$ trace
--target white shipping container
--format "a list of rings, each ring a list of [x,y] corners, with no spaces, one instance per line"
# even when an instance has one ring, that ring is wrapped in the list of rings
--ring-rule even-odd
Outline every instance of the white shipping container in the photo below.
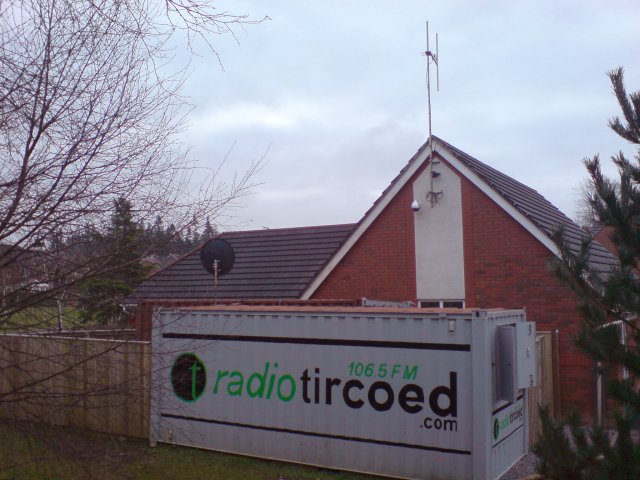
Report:
[[[525,321],[524,311],[482,310],[317,307],[204,307],[156,311],[153,326],[153,383],[150,442],[164,442],[307,464],[406,478],[432,479],[496,479],[527,451],[526,390],[518,387],[535,385],[535,325]]]

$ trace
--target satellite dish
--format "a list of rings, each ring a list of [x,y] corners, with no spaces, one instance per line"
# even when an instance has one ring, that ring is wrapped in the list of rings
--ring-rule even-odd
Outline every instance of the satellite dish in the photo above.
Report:
[[[226,241],[220,238],[216,238],[206,242],[200,249],[200,260],[202,265],[207,271],[216,276],[222,276],[229,272],[233,267],[235,259],[235,254],[231,245]]]

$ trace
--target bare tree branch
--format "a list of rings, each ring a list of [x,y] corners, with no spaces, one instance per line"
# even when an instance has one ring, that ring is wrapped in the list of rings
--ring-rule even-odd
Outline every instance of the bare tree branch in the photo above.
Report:
[[[137,219],[145,222],[161,214],[182,230],[196,218],[215,217],[251,190],[251,178],[259,162],[227,184],[221,180],[218,170],[199,169],[181,140],[190,106],[180,94],[185,73],[170,70],[167,42],[177,30],[186,32],[189,38],[202,37],[213,51],[210,34],[234,34],[234,29],[262,21],[218,11],[211,2],[192,0],[167,0],[163,3],[134,0],[115,2],[104,0],[29,0],[22,2],[0,2],[0,200],[0,242],[9,246],[0,250],[0,271],[20,262],[35,271],[0,304],[0,320],[48,296],[52,298],[81,281],[105,270],[120,268],[109,258],[98,259],[79,256],[75,245],[59,245],[55,251],[50,248],[54,235],[79,236],[89,225],[99,230],[108,224],[115,198],[124,198],[134,205]],[[49,291],[33,293],[34,284],[50,286]],[[155,246],[147,244],[141,254],[150,254]]]

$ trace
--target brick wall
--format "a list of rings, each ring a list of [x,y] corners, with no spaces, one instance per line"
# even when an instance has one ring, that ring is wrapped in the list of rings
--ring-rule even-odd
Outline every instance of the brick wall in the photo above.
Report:
[[[341,261],[312,296],[312,298],[364,298],[399,301],[416,301],[415,246],[413,223],[413,212],[410,206],[413,199],[412,179],[395,197],[364,234]]]
[[[585,418],[594,415],[595,389],[592,361],[575,346],[574,339],[579,330],[580,318],[573,292],[550,272],[548,264],[553,254],[495,203],[464,178],[462,183],[465,263],[465,284],[467,306],[483,308],[499,307],[506,308],[526,308],[528,320],[536,321],[538,330],[559,330],[560,403],[562,412],[572,409],[579,410]]]
[[[594,415],[595,393],[593,364],[575,345],[574,339],[579,331],[580,318],[573,293],[550,272],[548,264],[553,254],[497,205],[467,180],[462,177],[462,194],[466,306],[472,308],[526,308],[528,320],[536,321],[538,330],[559,330],[560,412],[576,408],[586,419]],[[408,207],[412,200],[412,179],[399,193],[336,267],[311,298],[353,298],[366,297],[376,299],[416,301],[415,248],[412,210]]]

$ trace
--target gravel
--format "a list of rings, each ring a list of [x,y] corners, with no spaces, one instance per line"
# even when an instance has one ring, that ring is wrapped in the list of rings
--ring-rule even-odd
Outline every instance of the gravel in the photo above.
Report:
[[[537,458],[534,454],[530,452],[522,458],[508,471],[502,476],[501,476],[499,480],[518,480],[526,478],[534,474]]]

